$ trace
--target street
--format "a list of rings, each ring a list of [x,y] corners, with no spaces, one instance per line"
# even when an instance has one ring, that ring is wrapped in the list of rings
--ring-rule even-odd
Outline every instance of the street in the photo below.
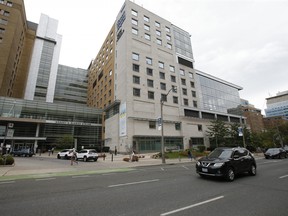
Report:
[[[288,215],[287,205],[288,189],[288,159],[275,160],[258,159],[257,164],[257,176],[242,175],[237,177],[233,183],[213,178],[201,178],[195,172],[195,163],[185,163],[181,164],[138,167],[126,172],[114,172],[99,174],[87,174],[71,176],[61,176],[0,182],[0,209],[1,215],[83,215],[136,216],[159,215],[190,215],[205,216],[210,215],[219,216],[228,215],[238,216],[246,215],[261,216]]]

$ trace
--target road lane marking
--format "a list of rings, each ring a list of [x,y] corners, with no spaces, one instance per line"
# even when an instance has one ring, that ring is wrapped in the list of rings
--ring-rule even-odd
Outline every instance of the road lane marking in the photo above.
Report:
[[[0,182],[0,184],[11,184],[16,182],[14,181],[9,181],[5,182]]]
[[[55,180],[57,178],[43,178],[39,179],[35,179],[35,181],[44,181]]]
[[[189,170],[189,168],[185,166],[182,166],[183,168]]]
[[[287,178],[288,176],[288,175],[284,175],[284,176],[279,177],[280,179],[285,178]]]
[[[91,176],[88,175],[81,175],[77,176],[72,176],[72,178],[86,178]]]
[[[113,187],[117,187],[131,185],[139,184],[148,183],[159,181],[159,179],[153,179],[155,180],[150,180],[135,182],[126,183],[114,185],[109,185],[108,187],[112,188]]]
[[[211,202],[224,198],[224,196],[218,196],[220,197],[216,197],[212,199],[211,199],[198,203],[188,206],[178,209],[168,212],[162,214],[159,216],[164,216],[169,215],[180,212],[181,211],[182,211],[195,207]]]
[[[161,170],[164,171],[164,168],[161,167]]]

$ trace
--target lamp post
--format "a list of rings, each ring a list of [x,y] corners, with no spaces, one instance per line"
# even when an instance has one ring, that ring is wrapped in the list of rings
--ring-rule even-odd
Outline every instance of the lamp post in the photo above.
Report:
[[[165,164],[166,163],[165,158],[164,140],[164,129],[163,125],[164,127],[163,114],[163,107],[164,101],[162,95],[160,100],[161,112],[161,148],[162,164]],[[167,97],[171,90],[176,91],[177,89],[176,87],[172,87],[165,96],[167,99]]]

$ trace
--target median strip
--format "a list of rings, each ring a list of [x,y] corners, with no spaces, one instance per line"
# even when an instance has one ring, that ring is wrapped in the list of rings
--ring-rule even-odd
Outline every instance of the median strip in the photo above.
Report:
[[[220,197],[216,197],[212,199],[211,199],[198,203],[188,206],[181,208],[168,212],[162,214],[159,216],[164,216],[169,215],[180,212],[181,211],[182,211],[195,207],[211,202],[224,198],[224,196],[218,196]]]

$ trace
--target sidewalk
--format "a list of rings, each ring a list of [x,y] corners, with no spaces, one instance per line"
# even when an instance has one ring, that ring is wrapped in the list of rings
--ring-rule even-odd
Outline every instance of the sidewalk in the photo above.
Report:
[[[99,158],[97,162],[88,162],[78,161],[78,164],[73,164],[73,166],[70,165],[70,160],[61,160],[61,163],[57,163],[55,153],[49,156],[48,153],[45,153],[40,155],[36,155],[31,158],[14,157],[15,161],[15,164],[11,166],[0,166],[0,178],[6,176],[33,175],[48,175],[64,173],[73,175],[73,174],[89,172],[94,173],[102,171],[103,172],[111,172],[119,170],[128,169],[132,169],[136,167],[143,166],[162,165],[187,163],[191,162],[191,160],[187,158],[173,159],[166,159],[166,164],[162,164],[162,159],[155,159],[151,158],[151,154],[143,154],[144,158],[139,158],[139,162],[129,162],[123,161],[123,158],[129,158],[129,155],[125,155],[117,154],[116,156],[108,153],[105,159]],[[50,160],[54,158],[56,160]],[[192,162],[196,161],[194,160]]]

